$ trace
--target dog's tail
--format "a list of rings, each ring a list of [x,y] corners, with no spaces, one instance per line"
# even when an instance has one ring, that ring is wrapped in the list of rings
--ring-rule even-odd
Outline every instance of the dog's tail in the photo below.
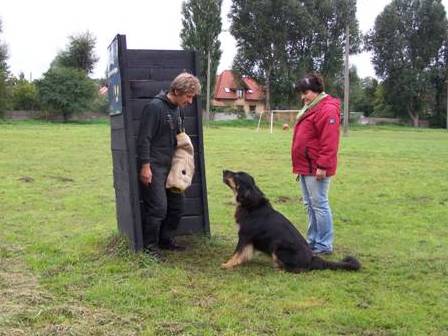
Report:
[[[351,271],[358,271],[361,267],[360,262],[355,258],[351,256],[345,257],[342,261],[338,262],[327,261],[322,258],[318,256],[313,256],[311,261],[310,270],[321,270],[326,269],[337,270],[339,269]]]

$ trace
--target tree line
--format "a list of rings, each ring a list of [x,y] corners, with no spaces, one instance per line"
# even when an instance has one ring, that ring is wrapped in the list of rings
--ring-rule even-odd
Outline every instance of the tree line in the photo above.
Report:
[[[88,111],[107,112],[107,98],[100,95],[98,90],[100,86],[105,84],[103,80],[94,80],[89,77],[98,59],[94,52],[96,38],[89,32],[69,36],[67,46],[55,56],[49,68],[43,75],[41,79],[33,80],[27,80],[22,72],[17,78],[10,73],[7,62],[8,52],[6,44],[0,40],[0,118],[6,110],[19,110],[36,111],[43,110],[50,114],[59,115],[66,121],[74,114]],[[0,34],[2,31],[0,22]]]
[[[356,17],[357,0],[232,0],[229,15],[230,23],[229,32],[235,37],[237,48],[232,68],[240,76],[251,76],[265,87],[267,109],[276,108],[296,108],[299,104],[292,84],[308,72],[318,72],[324,77],[327,92],[343,98],[344,44],[346,30],[348,26],[351,42],[350,53],[355,54],[363,50],[372,51],[372,60],[377,78],[359,78],[355,67],[350,68],[350,110],[378,117],[395,117],[412,120],[415,126],[422,119],[429,120],[432,125],[442,127],[446,125],[447,86],[448,80],[448,23],[444,6],[440,0],[392,0],[377,17],[373,28],[364,36],[360,34]],[[98,86],[105,83],[88,78],[98,59],[94,52],[96,38],[88,32],[71,36],[65,49],[56,55],[48,70],[40,80],[28,81],[22,73],[18,78],[10,74],[7,63],[8,55],[7,45],[1,40],[2,24],[0,19],[0,114],[7,109],[34,110],[42,109],[63,115],[65,120],[75,113],[87,110],[106,110],[107,99],[98,95]],[[205,107],[208,70],[212,92],[222,51],[219,39],[222,29],[221,10],[223,0],[185,0],[182,4],[182,29],[180,35],[183,49],[197,49],[202,60],[199,77],[204,88],[202,98]]]
[[[236,40],[237,50],[232,69],[241,76],[251,76],[265,87],[267,109],[297,107],[298,101],[292,84],[305,74],[311,72],[318,72],[324,77],[327,92],[343,98],[344,44],[347,25],[349,30],[351,44],[349,53],[354,54],[364,50],[373,52],[372,60],[377,78],[359,78],[355,67],[350,68],[350,110],[380,117],[395,117],[412,120],[416,126],[421,118],[430,120],[432,125],[443,127],[446,123],[448,44],[448,26],[445,9],[440,0],[393,0],[377,17],[373,28],[364,36],[360,34],[356,17],[357,0],[232,0],[230,12],[230,32]],[[215,78],[221,52],[218,37],[221,32],[221,0],[185,0],[183,4],[183,29],[181,35],[184,48],[197,49],[204,60],[209,50],[212,54],[211,80]],[[202,65],[201,75],[202,85],[206,87],[206,61]]]

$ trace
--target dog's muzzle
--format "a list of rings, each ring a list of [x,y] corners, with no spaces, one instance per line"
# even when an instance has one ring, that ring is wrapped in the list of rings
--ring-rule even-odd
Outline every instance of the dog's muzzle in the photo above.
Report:
[[[235,183],[234,179],[235,173],[231,171],[227,170],[223,170],[223,182],[230,187],[230,188],[235,189]]]

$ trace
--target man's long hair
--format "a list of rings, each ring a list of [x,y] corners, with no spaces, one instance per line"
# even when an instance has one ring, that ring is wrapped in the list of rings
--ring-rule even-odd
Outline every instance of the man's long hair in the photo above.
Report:
[[[195,96],[199,94],[201,89],[201,85],[197,77],[189,73],[184,72],[178,75],[171,83],[169,91],[174,94],[176,90],[176,92],[181,95],[186,94],[194,95]]]

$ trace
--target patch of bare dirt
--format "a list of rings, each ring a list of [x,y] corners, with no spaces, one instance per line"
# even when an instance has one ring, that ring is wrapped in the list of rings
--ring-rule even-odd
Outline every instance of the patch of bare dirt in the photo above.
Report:
[[[74,179],[68,177],[60,176],[54,176],[50,175],[46,177],[62,182],[74,182]]]
[[[34,182],[34,178],[28,176],[25,176],[21,177],[18,179],[19,181],[27,183]]]
[[[290,197],[288,196],[278,196],[276,200],[276,203],[286,203],[295,201]]]

